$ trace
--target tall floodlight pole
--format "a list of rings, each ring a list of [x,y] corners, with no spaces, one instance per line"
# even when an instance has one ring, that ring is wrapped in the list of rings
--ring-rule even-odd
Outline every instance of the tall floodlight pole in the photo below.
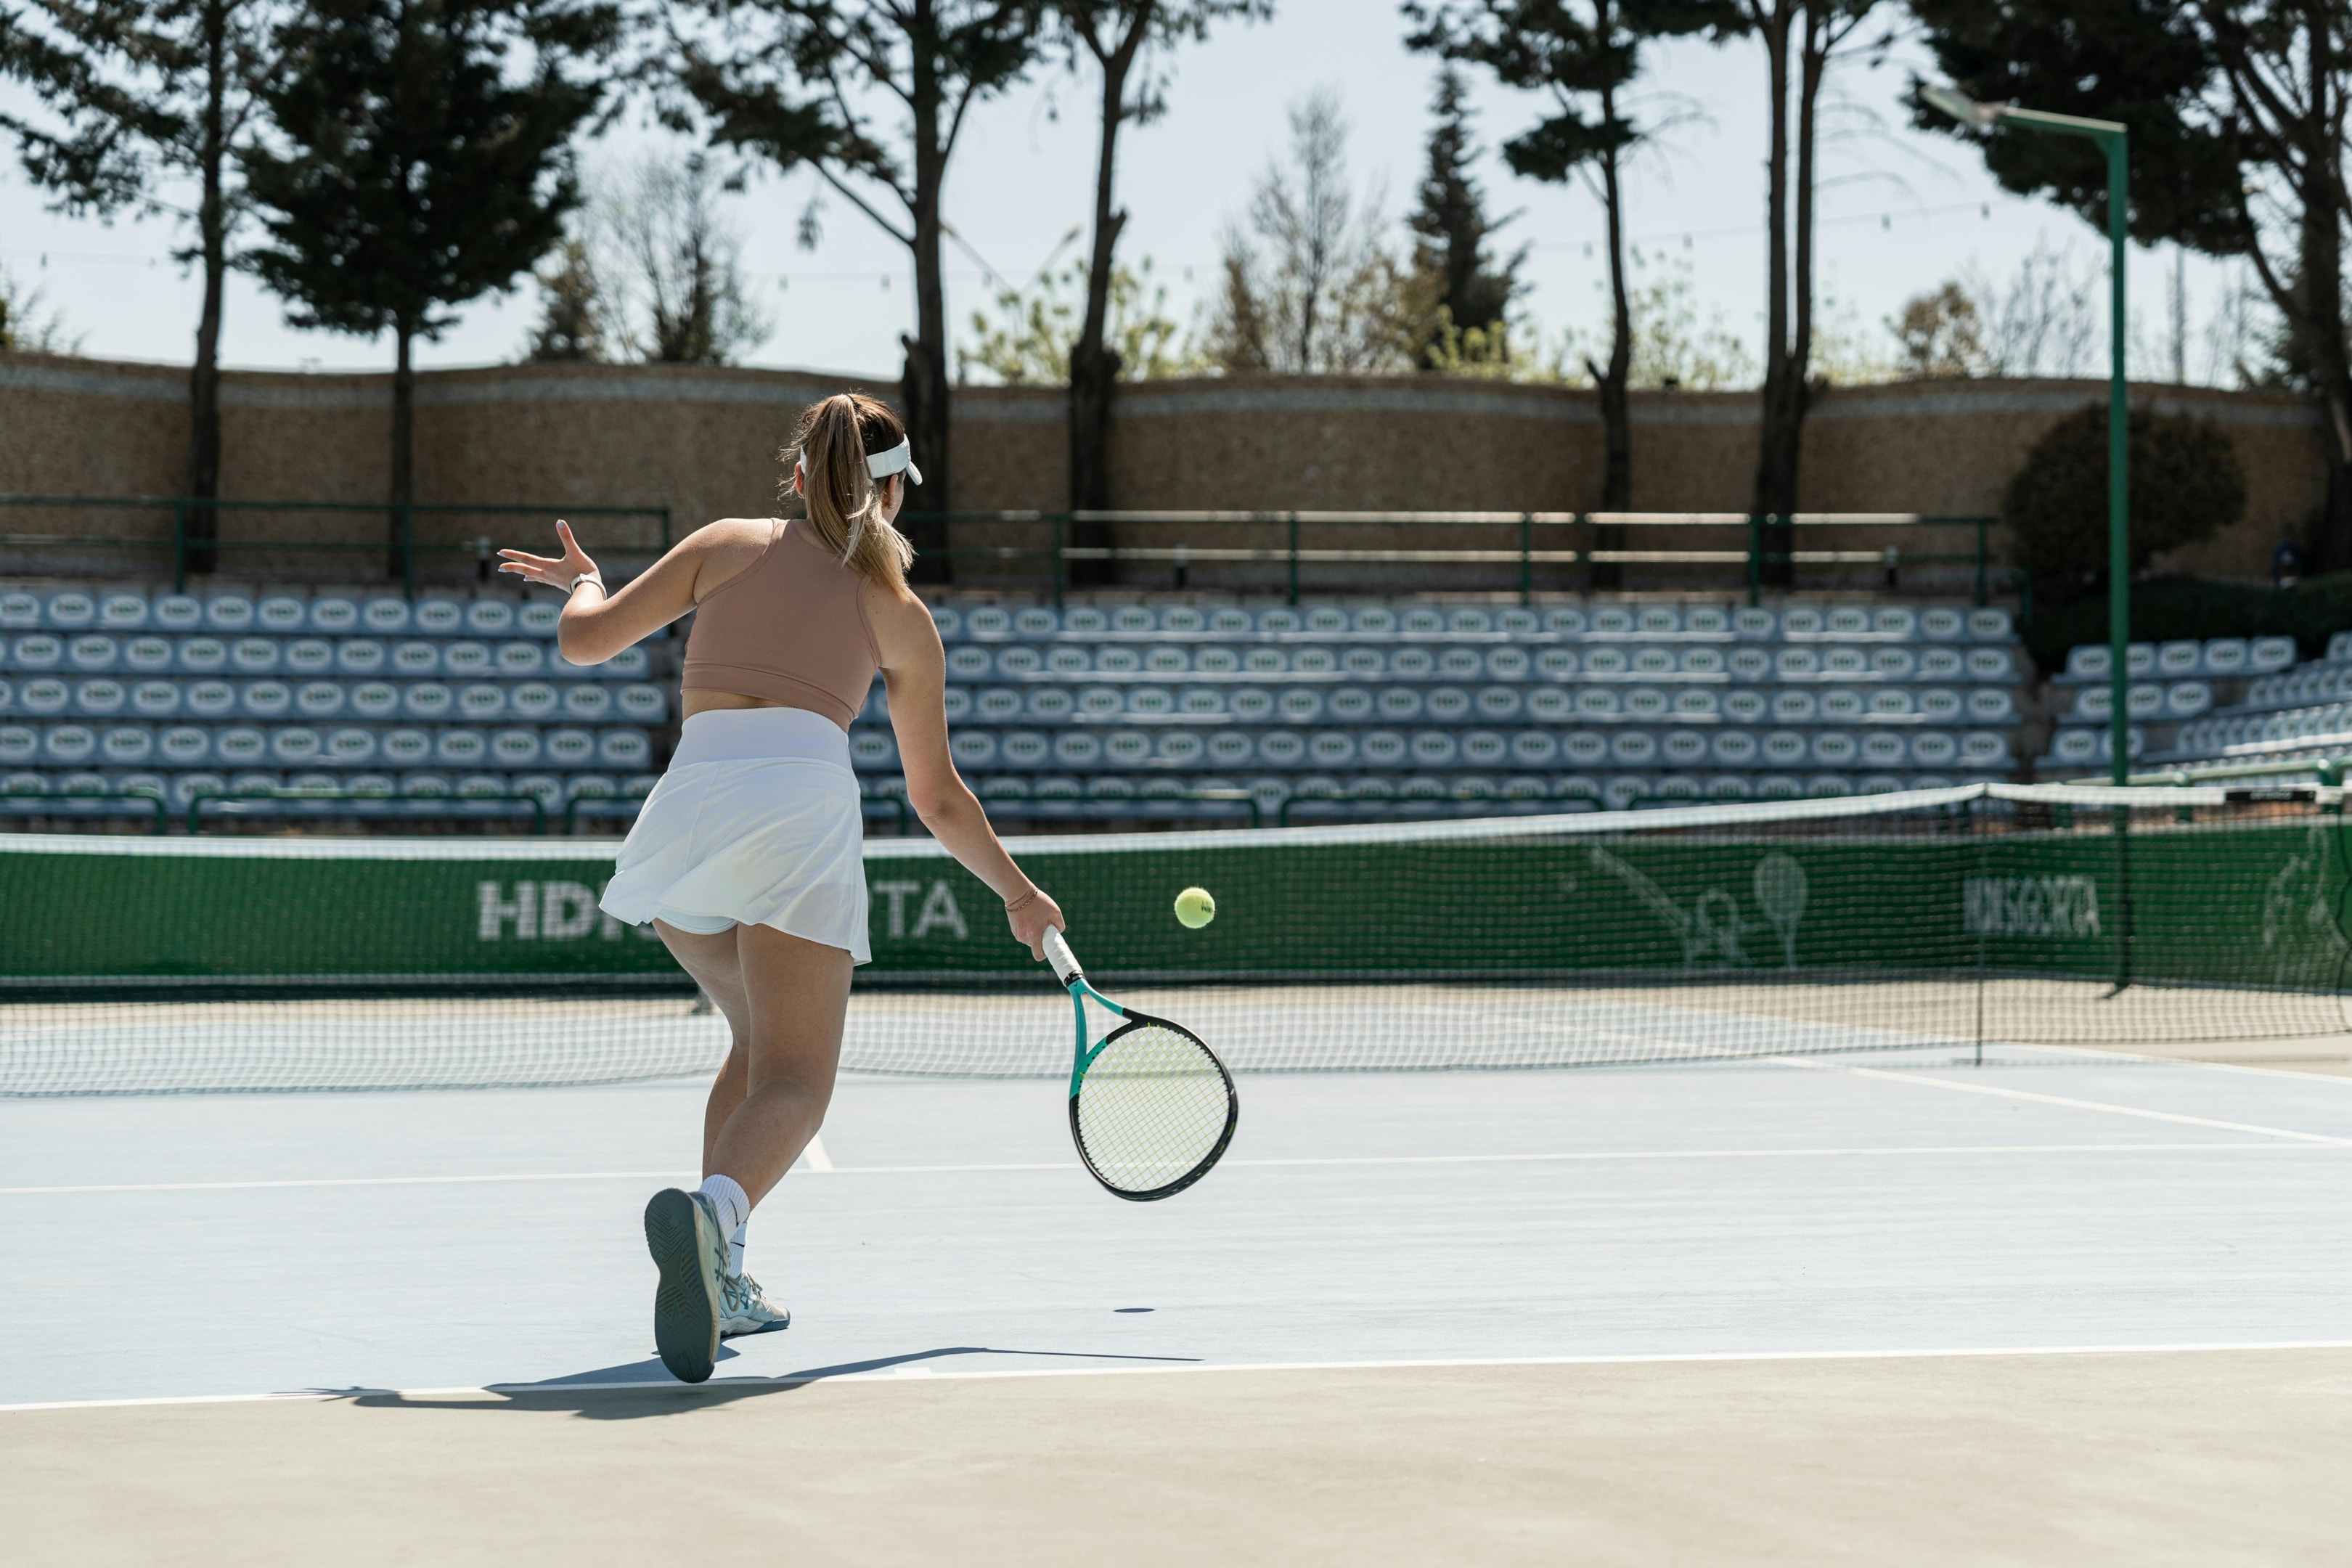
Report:
[[[2111,687],[2111,779],[2123,786],[2128,774],[2129,596],[2128,453],[2126,285],[2127,135],[2124,123],[1975,101],[1948,86],[1923,83],[1919,89],[1921,100],[1960,122],[1979,127],[2011,126],[2085,137],[2098,144],[2106,163],[2111,264],[2111,366],[2109,421],[2109,516]]]

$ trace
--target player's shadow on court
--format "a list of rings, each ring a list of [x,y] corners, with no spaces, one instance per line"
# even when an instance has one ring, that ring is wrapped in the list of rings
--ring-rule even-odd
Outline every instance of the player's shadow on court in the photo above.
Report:
[[[996,1347],[950,1346],[752,1378],[728,1379],[725,1363],[740,1356],[732,1347],[722,1346],[713,1381],[697,1385],[677,1383],[655,1358],[526,1384],[491,1384],[479,1391],[432,1396],[385,1390],[340,1390],[350,1404],[370,1409],[488,1412],[570,1413],[587,1419],[625,1420],[664,1415],[752,1398],[789,1394],[828,1380],[882,1373],[893,1368],[929,1370],[928,1363],[960,1357],[1042,1357],[1066,1362],[1175,1364],[1195,1364],[1202,1358],[1024,1350]]]

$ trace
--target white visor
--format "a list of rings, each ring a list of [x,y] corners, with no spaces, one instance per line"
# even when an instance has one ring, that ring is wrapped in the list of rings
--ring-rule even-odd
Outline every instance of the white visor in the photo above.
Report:
[[[913,484],[919,485],[923,482],[919,469],[912,461],[910,439],[903,438],[899,444],[886,451],[867,455],[869,477],[877,481],[903,471]],[[807,454],[804,450],[796,456],[795,466],[805,477]]]

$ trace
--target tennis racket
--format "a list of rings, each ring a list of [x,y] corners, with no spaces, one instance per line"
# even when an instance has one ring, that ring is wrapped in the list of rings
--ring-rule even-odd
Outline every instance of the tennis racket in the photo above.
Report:
[[[1049,928],[1043,942],[1048,960],[1074,1002],[1076,1046],[1068,1101],[1073,1140],[1087,1169],[1110,1193],[1139,1203],[1169,1197],[1199,1181],[1227,1150],[1236,1124],[1239,1107],[1230,1075],[1200,1037],[1173,1023],[1130,1011],[1091,987],[1059,931]],[[1124,1020],[1099,1041],[1089,1045],[1088,1000]]]

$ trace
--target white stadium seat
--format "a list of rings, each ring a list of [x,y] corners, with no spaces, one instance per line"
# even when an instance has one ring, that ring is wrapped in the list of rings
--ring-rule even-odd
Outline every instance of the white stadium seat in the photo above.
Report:
[[[96,621],[99,626],[114,631],[128,631],[144,627],[148,623],[150,608],[148,600],[142,595],[125,593],[111,593],[104,595],[100,601]]]
[[[216,593],[203,601],[202,623],[207,629],[219,633],[241,633],[252,628],[255,619],[255,602],[249,595],[233,593]]]
[[[418,632],[434,636],[454,636],[463,632],[465,625],[465,610],[462,605],[451,599],[428,597],[418,600],[412,608],[410,625]]]

